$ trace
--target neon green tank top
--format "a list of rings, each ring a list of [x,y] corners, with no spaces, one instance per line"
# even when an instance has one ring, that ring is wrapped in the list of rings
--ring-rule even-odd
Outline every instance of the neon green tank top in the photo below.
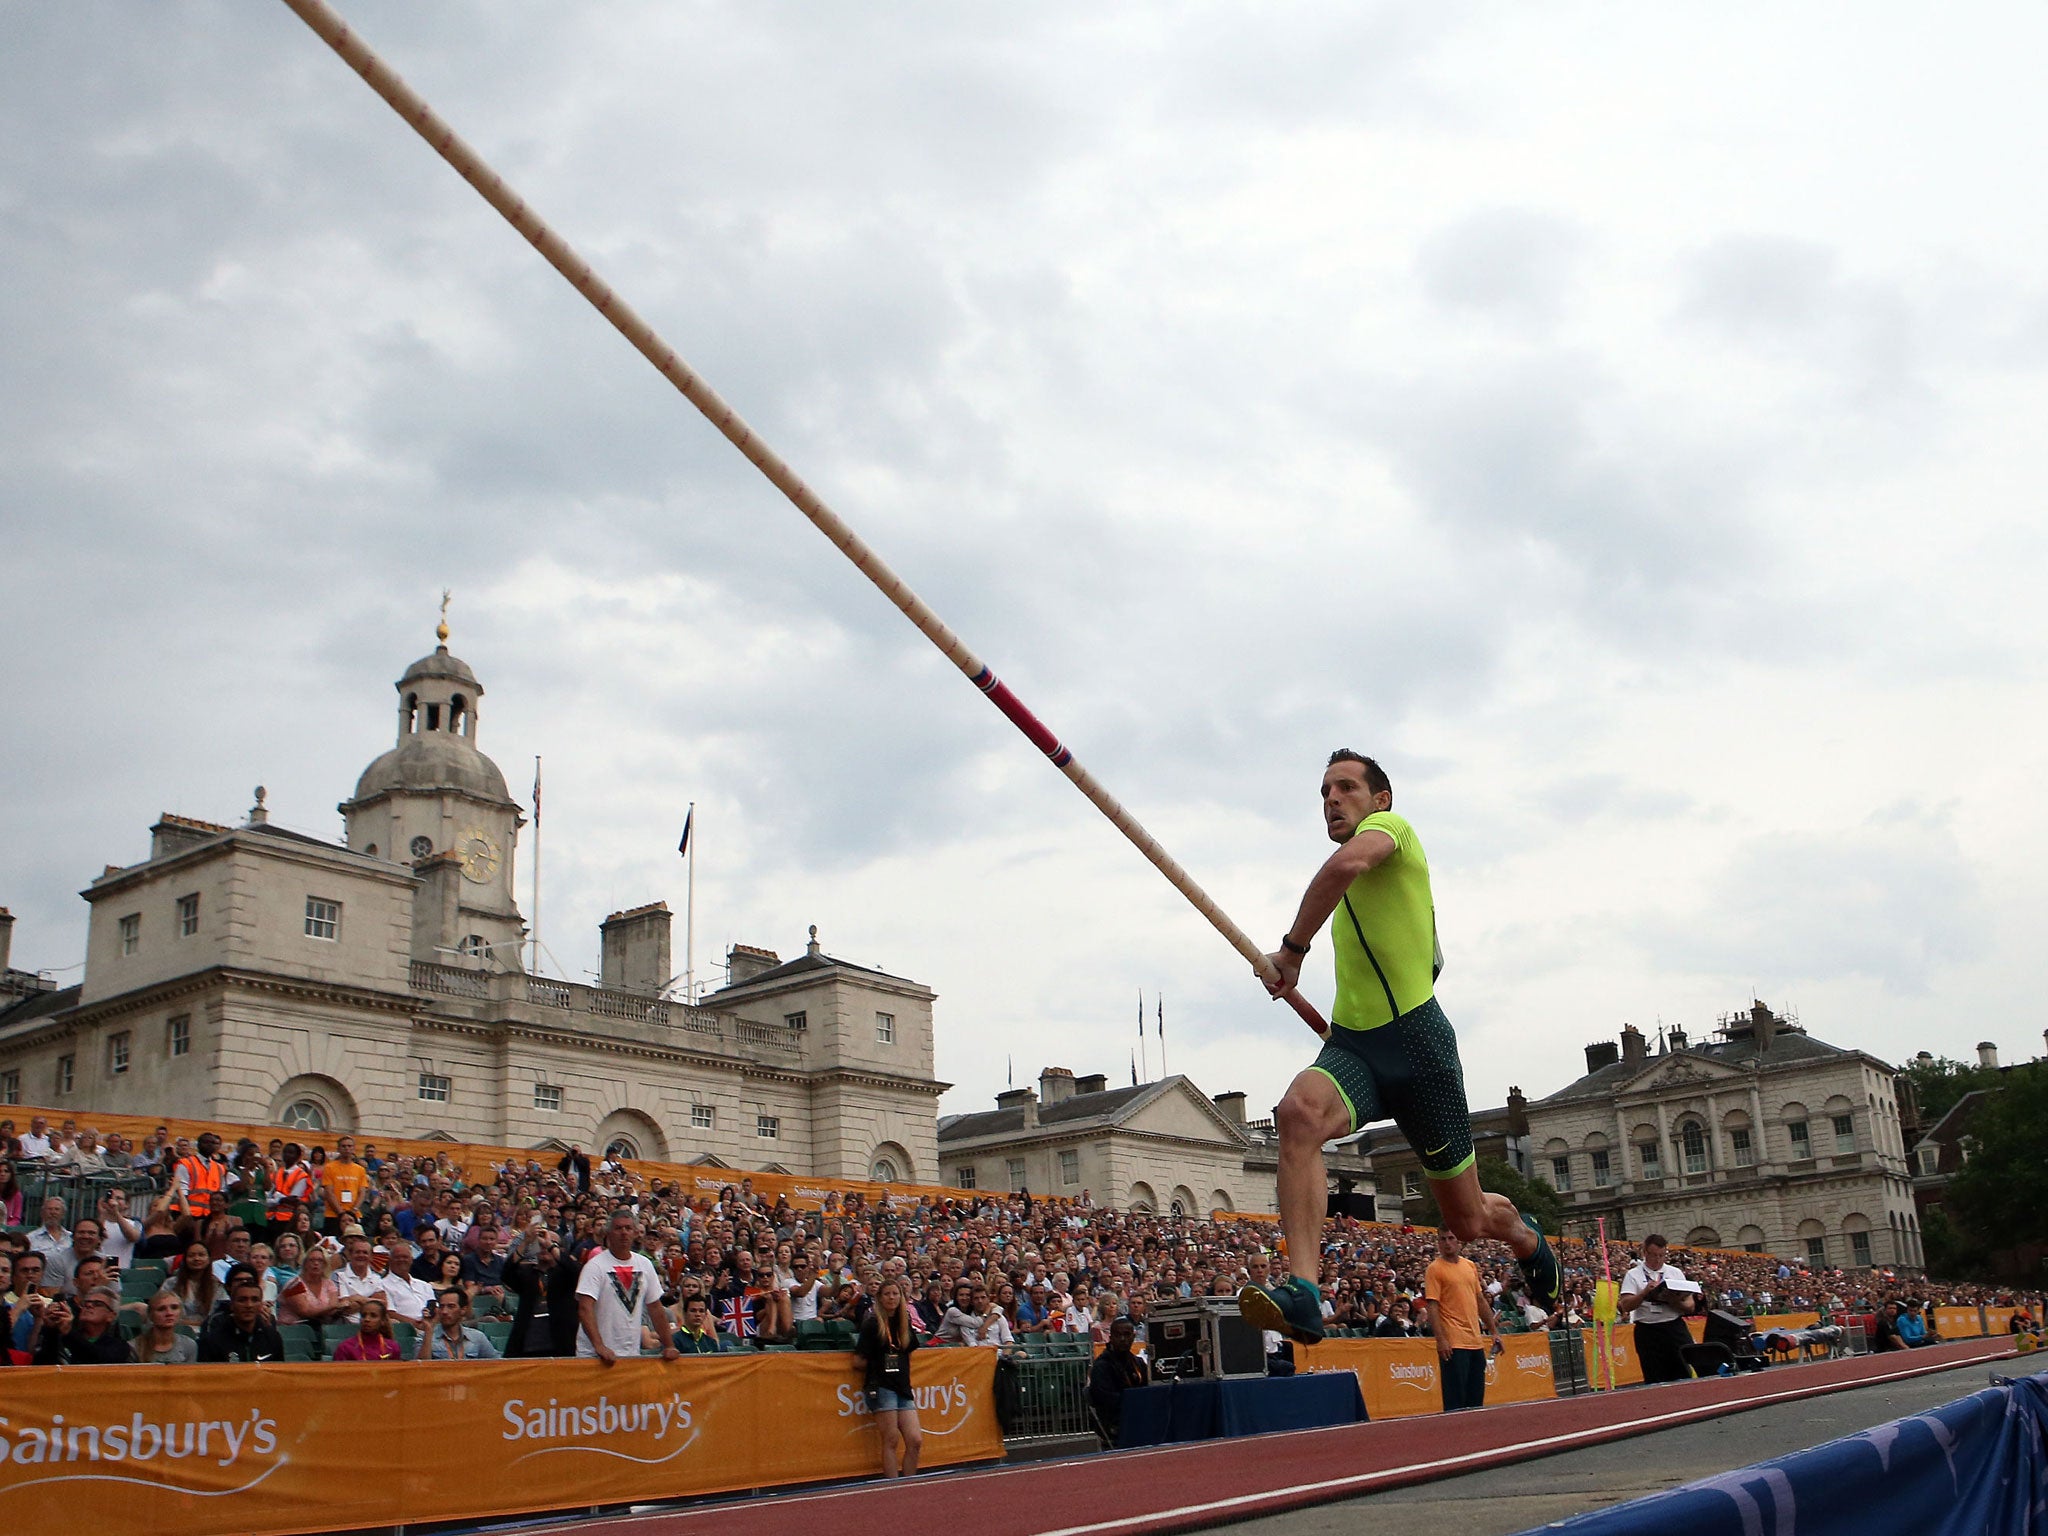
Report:
[[[1433,997],[1436,933],[1428,863],[1418,836],[1405,818],[1384,810],[1362,820],[1352,836],[1374,829],[1394,838],[1396,853],[1355,879],[1330,921],[1338,992],[1331,1022],[1336,1026],[1360,1031],[1380,1027]]]

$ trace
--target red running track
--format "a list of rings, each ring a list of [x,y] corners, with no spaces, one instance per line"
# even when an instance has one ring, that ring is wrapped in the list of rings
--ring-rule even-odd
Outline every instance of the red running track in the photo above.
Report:
[[[1139,1536],[1196,1529],[1526,1460],[1776,1403],[1939,1371],[2012,1354],[2009,1339],[1992,1338],[1742,1375],[1476,1411],[1032,1463],[577,1524],[576,1536],[757,1536],[765,1530],[801,1531],[806,1536],[872,1536],[876,1531],[972,1531],[975,1536]]]

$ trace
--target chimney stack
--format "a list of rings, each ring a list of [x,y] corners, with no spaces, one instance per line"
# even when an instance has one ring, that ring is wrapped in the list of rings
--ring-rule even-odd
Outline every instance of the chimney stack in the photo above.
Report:
[[[772,950],[741,944],[732,944],[727,953],[728,985],[738,986],[780,965],[778,953]]]
[[[1023,1129],[1036,1129],[1038,1125],[1036,1092],[1029,1088],[1009,1089],[995,1097],[999,1109],[1020,1108],[1023,1113]]]
[[[1616,1064],[1620,1059],[1620,1048],[1617,1043],[1610,1041],[1600,1041],[1589,1044],[1585,1047],[1586,1070],[1588,1074],[1596,1072],[1607,1066]]]
[[[1682,1026],[1675,1024],[1668,1031],[1669,1049],[1675,1052],[1685,1050],[1687,1045],[1687,1036]]]
[[[1212,1101],[1218,1109],[1233,1125],[1242,1128],[1247,1125],[1246,1110],[1247,1095],[1241,1091],[1230,1091],[1213,1096]]]
[[[1995,1069],[1999,1067],[1998,1051],[1995,1043],[1987,1041],[1976,1045],[1980,1068]]]
[[[1751,1015],[1753,1030],[1759,1055],[1768,1052],[1774,1041],[1777,1029],[1777,1018],[1770,1008],[1759,1000],[1753,1000]]]
[[[1105,1092],[1107,1088],[1107,1076],[1099,1073],[1076,1077],[1074,1093],[1078,1096]]]
[[[600,981],[604,988],[654,995],[666,986],[671,972],[671,913],[664,902],[657,902],[610,915],[600,926],[601,938]]]
[[[11,969],[11,942],[14,920],[10,910],[0,906],[0,975]]]
[[[1640,1066],[1647,1058],[1647,1044],[1642,1032],[1631,1024],[1625,1024],[1621,1033],[1621,1054],[1623,1062],[1630,1067]]]
[[[1049,1107],[1073,1096],[1075,1092],[1075,1076],[1067,1067],[1049,1066],[1042,1069],[1039,1081],[1039,1099],[1042,1104]]]
[[[1530,1133],[1526,1098],[1519,1086],[1510,1086],[1506,1103],[1507,1128],[1510,1134],[1518,1138],[1526,1139]]]

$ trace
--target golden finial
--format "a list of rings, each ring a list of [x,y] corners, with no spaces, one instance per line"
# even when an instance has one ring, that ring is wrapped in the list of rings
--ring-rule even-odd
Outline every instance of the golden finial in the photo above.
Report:
[[[447,613],[452,594],[451,589],[443,589],[440,606],[440,621],[436,629],[436,635],[441,645],[445,647],[450,635],[450,631],[447,619]]]

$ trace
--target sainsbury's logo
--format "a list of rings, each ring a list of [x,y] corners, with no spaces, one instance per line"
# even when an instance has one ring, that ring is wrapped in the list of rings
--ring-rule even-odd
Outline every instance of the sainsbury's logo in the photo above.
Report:
[[[238,1468],[252,1475],[238,1487],[209,1492],[208,1496],[237,1493],[257,1485],[286,1463],[277,1453],[277,1422],[253,1407],[245,1419],[153,1419],[139,1411],[114,1422],[70,1421],[62,1414],[52,1414],[49,1426],[17,1426],[0,1416],[0,1463],[53,1469],[45,1475],[5,1483],[7,1493],[47,1483],[82,1481],[115,1481],[191,1494],[176,1478],[178,1462],[209,1462],[221,1469]]]
[[[506,1400],[501,1411],[505,1427],[500,1438],[508,1442],[533,1444],[516,1462],[555,1453],[580,1452],[648,1464],[670,1461],[687,1450],[699,1434],[690,1402],[673,1393],[666,1398],[614,1401],[602,1392],[595,1400],[564,1402],[551,1396],[544,1404],[518,1399]]]
[[[923,1434],[945,1436],[955,1433],[972,1418],[973,1408],[966,1382],[952,1381],[914,1387],[913,1393]],[[873,1428],[863,1388],[843,1382],[836,1389],[838,1418],[855,1420],[849,1433]]]
[[[1391,1380],[1412,1388],[1425,1391],[1436,1388],[1437,1373],[1435,1365],[1424,1363],[1396,1363],[1389,1366],[1389,1376]]]

